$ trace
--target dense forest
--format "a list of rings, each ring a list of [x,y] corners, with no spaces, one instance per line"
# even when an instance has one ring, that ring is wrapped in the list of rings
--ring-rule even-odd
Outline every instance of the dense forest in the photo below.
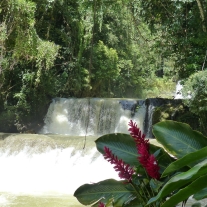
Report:
[[[201,117],[202,121],[206,121],[207,113],[207,65],[206,61],[207,51],[207,1],[203,0],[147,0],[21,0],[0,0],[0,131],[23,131],[27,129],[28,125],[43,118],[49,104],[54,97],[85,97],[138,98],[157,97],[172,98],[172,93],[178,80],[182,80],[184,86],[183,95],[192,97],[184,102],[192,112]]]

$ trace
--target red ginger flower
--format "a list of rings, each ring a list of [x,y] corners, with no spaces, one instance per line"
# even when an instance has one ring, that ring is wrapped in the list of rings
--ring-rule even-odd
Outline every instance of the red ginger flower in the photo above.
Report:
[[[148,159],[148,162],[146,166],[146,170],[149,175],[150,176],[158,180],[160,177],[159,171],[159,167],[154,155],[150,155]]]
[[[155,156],[149,153],[149,139],[145,139],[145,135],[143,134],[142,134],[141,130],[137,127],[136,122],[134,124],[132,120],[130,120],[129,124],[127,124],[131,127],[129,128],[130,134],[134,139],[136,143],[136,145],[138,152],[139,155],[138,159],[140,163],[146,170],[149,176],[153,178],[158,179],[160,178],[159,169],[158,163],[157,162]]]
[[[143,143],[140,143],[137,147],[138,152],[140,156],[138,158],[139,162],[146,168],[148,161],[148,159],[150,155],[148,149],[148,145]]]
[[[104,148],[105,153],[104,158],[112,164],[115,164],[114,168],[115,170],[116,171],[120,173],[118,174],[121,179],[127,179],[129,183],[130,182],[132,178],[132,176],[134,173],[133,167],[132,169],[129,164],[125,164],[123,161],[123,160],[117,158],[117,156],[115,156],[109,148],[105,147]]]
[[[98,207],[105,207],[105,204],[101,202],[100,201]]]

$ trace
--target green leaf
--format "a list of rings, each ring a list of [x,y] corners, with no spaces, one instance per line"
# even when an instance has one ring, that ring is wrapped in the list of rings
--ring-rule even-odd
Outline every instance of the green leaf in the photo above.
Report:
[[[165,170],[162,175],[162,177],[164,177],[168,175],[170,173],[174,171],[176,171],[185,166],[187,166],[192,167],[192,163],[194,163],[193,165],[197,164],[200,160],[207,157],[207,147],[206,147],[202,148],[202,149],[195,152],[190,153],[174,162],[169,165]]]
[[[198,192],[194,194],[193,198],[197,200],[201,200],[202,199],[207,198],[207,187]]]
[[[190,126],[186,124],[169,120],[167,121],[159,122],[153,126],[153,133],[155,136],[158,142],[162,144],[167,151],[168,152],[178,158],[181,158],[187,154],[190,153],[194,152],[206,146],[207,146],[207,141],[206,137],[199,132],[192,130]]]
[[[124,203],[124,207],[144,207],[144,205],[140,203],[140,199],[136,198],[135,199],[130,202],[131,203],[125,204]]]
[[[118,133],[116,134],[110,134],[102,136],[95,141],[97,148],[100,153],[105,154],[104,149],[105,146],[112,150],[112,153],[118,157],[118,158],[123,160],[126,163],[132,166],[139,166],[140,164],[137,159],[138,155],[135,142],[133,138],[130,135]]]
[[[125,203],[129,203],[131,201],[136,198],[136,193],[135,191],[130,184],[123,183],[123,181],[117,181],[113,179],[109,179],[93,184],[85,184],[81,186],[75,191],[74,195],[82,205],[90,205],[100,200],[103,202],[107,202],[107,201],[112,199],[115,206],[121,206]]]
[[[157,193],[158,191],[159,193],[159,189],[163,186],[163,182],[159,182],[161,181],[155,179],[151,179],[150,182],[150,186],[153,191]]]
[[[200,163],[196,165],[192,168],[186,172],[181,173],[176,175],[169,180],[163,187],[160,191],[155,197],[151,198],[147,204],[148,205],[164,197],[168,196],[176,190],[177,190],[189,183],[193,181],[199,177],[202,176],[207,173],[207,160],[205,160]]]
[[[166,207],[173,206],[184,200],[189,198],[189,197],[202,189],[207,186],[207,181],[206,183],[207,177],[207,175],[205,175],[200,177],[194,181],[186,187],[180,190],[175,194],[168,199],[161,207]]]
[[[109,148],[112,152],[115,155],[120,159],[121,159],[126,163],[132,166],[136,166],[137,167],[141,166],[137,158],[139,157],[137,150],[135,142],[133,138],[130,135],[118,133],[116,134],[110,134],[102,136],[95,141],[98,151],[102,153],[103,154],[105,154],[104,149],[105,146]],[[154,154],[155,153],[159,152],[156,156],[156,158],[158,162],[160,167],[160,171],[163,172],[164,170],[174,159],[171,157],[169,155],[163,148],[156,146],[150,143],[150,153]]]

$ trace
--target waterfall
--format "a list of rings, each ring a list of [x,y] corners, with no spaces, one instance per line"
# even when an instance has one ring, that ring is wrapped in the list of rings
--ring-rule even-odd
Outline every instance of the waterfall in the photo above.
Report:
[[[50,105],[44,120],[45,124],[39,134],[6,134],[0,133],[0,161],[1,165],[0,176],[0,206],[5,206],[9,207],[15,205],[16,207],[41,206],[59,207],[63,206],[76,207],[82,206],[72,197],[75,190],[82,184],[96,182],[110,178],[119,179],[112,165],[108,163],[98,151],[95,146],[95,140],[102,135],[112,133],[128,133],[128,121],[133,120],[138,126],[148,137],[152,137],[151,128],[153,110],[155,106],[163,103],[163,99],[150,99],[146,100],[126,99],[77,98],[55,98]],[[36,206],[31,202],[39,202]]]
[[[33,206],[31,201],[33,198],[39,202],[39,204],[34,206],[47,206],[54,207],[69,206],[74,207],[74,205],[69,203],[72,200],[74,191],[80,186],[86,183],[92,183],[111,178],[118,179],[118,176],[112,165],[106,161],[100,153],[96,150],[95,143],[96,137],[89,136],[83,150],[84,138],[80,136],[54,135],[22,134],[0,134],[0,161],[1,165],[0,176],[0,206],[13,206],[12,203],[19,207]],[[58,201],[64,202],[63,205],[58,205],[54,203]],[[71,199],[64,201],[65,196]],[[47,201],[50,205],[46,205]]]
[[[86,183],[92,183],[111,178],[118,179],[117,173],[109,163],[96,150],[94,142],[97,137],[91,136],[87,137],[87,142],[85,147],[83,150],[84,141],[84,137],[78,136],[56,135],[24,134],[6,134],[0,133],[0,161],[1,165],[0,176],[0,207],[27,207],[31,206],[50,207],[83,207],[72,195],[78,187]],[[192,206],[192,202],[188,206]],[[206,204],[205,200],[203,205]]]
[[[124,133],[129,134],[128,129],[128,124],[130,120],[136,123],[143,133],[149,138],[153,138],[152,131],[152,122],[153,112],[155,107],[172,102],[177,102],[178,104],[179,100],[175,100],[158,98],[150,98],[145,100],[131,99],[115,99],[85,98],[55,98],[50,105],[47,113],[44,120],[44,125],[39,134],[62,134],[76,136],[100,136],[105,134],[116,133]]]
[[[183,99],[182,90],[183,87],[180,82],[182,81],[178,81],[176,85],[175,99]]]
[[[128,133],[128,122],[132,120],[137,123],[138,127],[143,131],[143,125],[145,117],[146,110],[145,105],[143,101],[133,100],[109,99],[87,98],[79,99],[71,98],[67,99],[63,98],[56,98],[50,105],[48,112],[45,118],[45,125],[39,133],[48,134],[63,134],[80,136],[89,135],[93,135],[98,136],[111,133]]]
[[[74,137],[62,136],[62,141],[60,138],[52,136],[22,135],[12,135],[1,141],[0,156],[1,169],[0,174],[0,192],[11,192],[15,194],[25,193],[32,194],[54,193],[73,194],[75,189],[86,182],[88,183],[97,182],[101,179],[105,179],[109,177],[118,177],[110,164],[106,161],[103,158],[97,151],[94,143],[94,139],[88,139],[86,149],[83,150],[83,137]],[[107,172],[103,171],[108,168]]]

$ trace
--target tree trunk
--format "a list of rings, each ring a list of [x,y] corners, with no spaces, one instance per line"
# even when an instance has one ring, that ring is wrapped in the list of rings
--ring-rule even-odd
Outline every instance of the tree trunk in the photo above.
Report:
[[[203,31],[206,32],[205,22],[205,18],[204,13],[201,2],[199,1],[201,0],[196,0],[197,2],[200,13],[201,18],[202,22]]]

